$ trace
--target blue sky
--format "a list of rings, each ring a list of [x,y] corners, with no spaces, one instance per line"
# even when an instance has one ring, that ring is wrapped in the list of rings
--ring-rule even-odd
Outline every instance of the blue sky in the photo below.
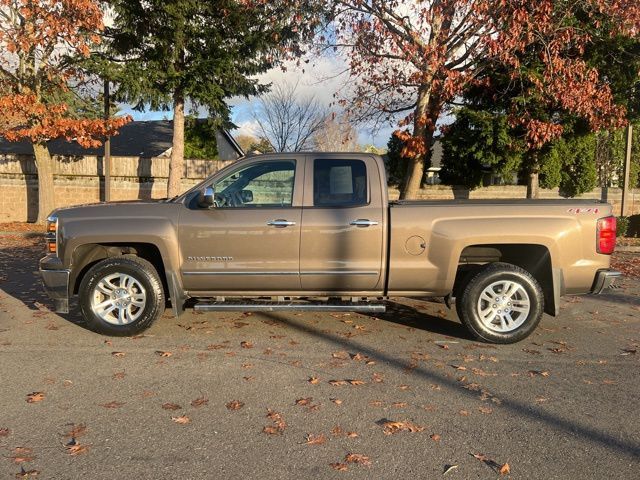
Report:
[[[333,104],[334,98],[334,93],[348,87],[348,75],[337,75],[344,70],[344,64],[339,58],[319,58],[301,67],[292,62],[286,64],[285,71],[279,68],[273,69],[258,77],[261,82],[268,83],[278,83],[285,82],[293,84],[298,83],[298,94],[303,97],[314,96],[324,106],[339,113],[339,109]],[[234,98],[229,102],[232,106],[232,121],[240,128],[233,131],[233,135],[246,134],[258,134],[254,113],[258,100],[254,97],[249,99],[239,98]],[[360,144],[373,144],[379,147],[385,147],[394,128],[390,126],[372,135],[371,129],[362,125],[358,130]],[[166,118],[171,119],[172,111],[148,111],[142,112],[136,111],[127,105],[120,105],[120,113],[129,114],[136,120],[160,120]],[[204,110],[200,116],[207,116]]]

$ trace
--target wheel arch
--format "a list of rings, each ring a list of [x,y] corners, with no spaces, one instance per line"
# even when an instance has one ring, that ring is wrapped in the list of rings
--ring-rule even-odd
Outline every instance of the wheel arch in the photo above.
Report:
[[[161,251],[158,246],[152,243],[140,242],[127,242],[123,243],[113,242],[105,243],[88,243],[77,246],[73,251],[71,257],[71,272],[69,284],[73,295],[77,294],[82,279],[91,267],[101,260],[126,255],[134,255],[150,262],[158,273],[161,279],[166,298],[171,299],[174,314],[179,315],[182,311],[181,287],[178,276],[167,269]]]
[[[562,272],[558,269],[554,269],[550,250],[547,246],[539,244],[511,244],[476,244],[465,246],[460,254],[453,289],[453,295],[458,294],[463,289],[471,274],[487,264],[499,262],[515,265],[529,272],[541,286],[544,297],[544,312],[555,317],[559,312],[559,300],[562,284]]]

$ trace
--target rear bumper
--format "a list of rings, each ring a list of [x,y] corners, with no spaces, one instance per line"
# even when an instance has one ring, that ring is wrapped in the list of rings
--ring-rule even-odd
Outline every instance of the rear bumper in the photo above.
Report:
[[[620,272],[610,269],[605,269],[603,270],[599,270],[596,274],[593,286],[591,290],[591,294],[599,294],[612,286],[617,278],[621,277],[622,274]]]
[[[51,267],[54,260],[48,256],[41,260],[40,265],[40,274],[45,291],[54,303],[55,311],[59,313],[69,313],[69,284],[70,270],[64,269],[51,269],[45,267]]]

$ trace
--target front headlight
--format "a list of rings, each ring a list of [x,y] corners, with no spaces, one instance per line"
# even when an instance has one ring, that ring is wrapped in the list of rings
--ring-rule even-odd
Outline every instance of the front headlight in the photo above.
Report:
[[[58,236],[58,219],[57,215],[52,215],[47,218],[46,227],[46,249],[47,253],[53,254],[57,254]]]

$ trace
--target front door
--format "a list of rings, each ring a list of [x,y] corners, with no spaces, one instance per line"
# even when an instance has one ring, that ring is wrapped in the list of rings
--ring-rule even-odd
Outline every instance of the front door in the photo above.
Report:
[[[300,289],[299,268],[302,184],[302,162],[288,159],[244,162],[236,169],[213,181],[216,203],[213,208],[200,208],[195,201],[186,206],[180,217],[180,245],[182,257],[182,274],[185,290],[193,292],[216,292],[221,295],[235,293],[292,291]]]
[[[344,292],[383,291],[382,278],[384,235],[384,203],[381,191],[381,181],[374,160],[370,157],[342,159],[337,156],[326,158],[309,158],[307,165],[307,175],[302,223],[301,254],[300,267],[302,290],[317,292]]]

